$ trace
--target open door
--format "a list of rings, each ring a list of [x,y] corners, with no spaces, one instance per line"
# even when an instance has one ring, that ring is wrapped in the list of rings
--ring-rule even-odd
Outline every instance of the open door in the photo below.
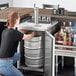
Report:
[[[47,30],[45,33],[45,55],[44,68],[45,76],[55,76],[55,69],[54,71],[55,67],[54,68],[55,64],[54,66],[55,62],[54,63],[55,59],[54,51],[55,45],[55,39]]]

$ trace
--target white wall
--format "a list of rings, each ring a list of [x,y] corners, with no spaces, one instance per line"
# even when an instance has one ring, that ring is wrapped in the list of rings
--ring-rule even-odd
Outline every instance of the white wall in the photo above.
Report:
[[[34,3],[36,3],[38,7],[42,7],[42,4],[46,3],[44,4],[50,4],[57,5],[58,4],[62,7],[66,8],[68,10],[72,11],[76,11],[76,0],[13,0],[13,6],[20,7],[34,7]]]
[[[42,6],[43,2],[43,0],[13,0],[13,6],[18,7],[34,7],[35,2],[40,8]]]
[[[61,5],[60,6],[65,8],[71,11],[76,11],[76,0],[50,0],[52,1],[48,0],[46,2],[46,3],[57,4]]]
[[[13,0],[0,0],[0,4],[7,3],[9,3],[9,6],[13,6]]]

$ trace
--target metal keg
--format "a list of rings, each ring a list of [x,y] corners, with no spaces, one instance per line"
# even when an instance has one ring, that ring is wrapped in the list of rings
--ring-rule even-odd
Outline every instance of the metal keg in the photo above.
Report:
[[[33,38],[29,40],[25,40],[24,42],[24,46],[25,58],[25,64],[29,67],[41,67],[43,64],[43,51],[41,45],[42,37],[40,36],[36,36],[38,37],[33,37]]]
[[[38,49],[32,49],[24,48],[25,52],[25,56],[36,58],[40,58],[43,57],[43,53],[42,48]]]
[[[43,57],[41,58],[29,57],[25,56],[25,64],[29,67],[36,67],[34,68],[41,67],[43,64]]]

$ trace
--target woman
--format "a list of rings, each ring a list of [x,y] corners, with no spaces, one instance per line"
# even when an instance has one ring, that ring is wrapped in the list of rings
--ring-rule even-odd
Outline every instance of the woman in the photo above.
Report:
[[[25,40],[31,39],[35,34],[35,32],[32,32],[32,34],[29,34],[27,35],[20,32],[16,29],[16,26],[19,24],[20,18],[18,14],[19,13],[13,12],[8,15],[8,19],[6,25],[8,28],[5,29],[2,33],[1,45],[0,50],[0,73],[4,75],[5,76],[23,76],[23,74],[13,66],[14,62],[15,64],[17,60],[19,60],[20,56],[17,52],[16,54],[18,43],[18,42],[22,40],[22,39]]]

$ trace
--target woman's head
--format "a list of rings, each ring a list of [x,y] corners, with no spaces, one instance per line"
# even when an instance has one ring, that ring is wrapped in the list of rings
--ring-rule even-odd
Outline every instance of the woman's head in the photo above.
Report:
[[[14,26],[19,24],[19,22],[20,18],[18,13],[16,12],[11,12],[8,16],[8,17],[6,25],[8,27],[14,27]]]

